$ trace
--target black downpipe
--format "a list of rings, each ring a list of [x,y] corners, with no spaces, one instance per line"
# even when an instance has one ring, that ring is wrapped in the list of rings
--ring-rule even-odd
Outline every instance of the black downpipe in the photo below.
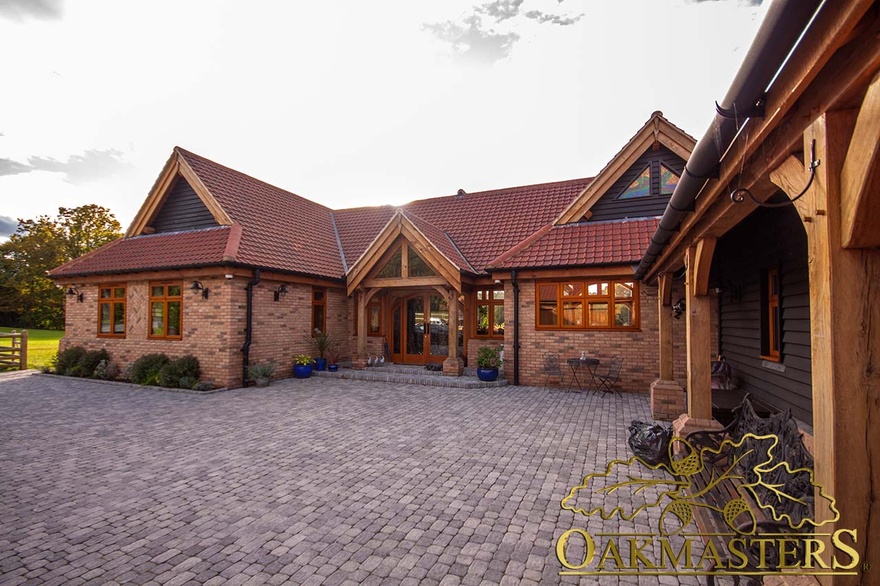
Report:
[[[520,291],[517,279],[517,273],[514,268],[511,272],[511,280],[513,288],[513,300],[514,304],[513,319],[514,329],[513,340],[514,362],[514,372],[513,385],[519,386],[519,352],[520,348],[519,339],[519,295]]]
[[[678,228],[683,217],[694,209],[694,202],[708,180],[716,174],[718,164],[736,137],[746,117],[761,115],[748,112],[759,103],[762,107],[766,91],[820,5],[822,0],[780,0],[772,3],[740,68],[719,108],[727,113],[737,112],[736,119],[717,112],[713,121],[703,137],[695,146],[646,252],[635,273],[635,277],[641,280]]]
[[[253,270],[253,277],[248,283],[246,289],[246,322],[245,341],[241,350],[243,355],[242,387],[246,387],[248,384],[249,352],[252,341],[253,325],[253,288],[260,282],[261,276],[261,272],[259,268]]]

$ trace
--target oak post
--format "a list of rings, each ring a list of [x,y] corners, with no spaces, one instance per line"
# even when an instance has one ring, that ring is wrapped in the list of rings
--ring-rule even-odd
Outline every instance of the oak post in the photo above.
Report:
[[[703,239],[687,249],[685,257],[686,269],[687,384],[688,414],[693,420],[712,420],[711,387],[711,307],[708,291],[708,273],[715,244],[715,239]]]
[[[673,345],[671,299],[672,280],[671,275],[663,274],[658,277],[658,317],[659,339],[659,374],[661,380],[672,381],[674,376],[673,359]]]

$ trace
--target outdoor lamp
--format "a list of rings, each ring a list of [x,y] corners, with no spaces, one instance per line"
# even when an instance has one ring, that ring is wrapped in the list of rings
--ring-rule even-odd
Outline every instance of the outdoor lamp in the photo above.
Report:
[[[201,291],[202,298],[207,299],[209,296],[209,289],[203,286],[203,284],[197,280],[192,283],[191,290],[196,291]]]
[[[274,291],[274,301],[279,301],[281,297],[286,295],[288,291],[287,284],[281,284],[278,289]]]
[[[84,294],[78,291],[77,287],[72,286],[67,289],[67,296],[75,296],[78,302],[82,303],[84,300]]]
[[[672,306],[673,316],[675,319],[679,319],[686,309],[685,302],[684,298],[680,299]]]

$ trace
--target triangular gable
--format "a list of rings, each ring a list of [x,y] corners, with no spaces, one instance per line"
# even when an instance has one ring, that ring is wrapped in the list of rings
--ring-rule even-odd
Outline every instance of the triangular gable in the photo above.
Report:
[[[178,182],[181,177],[192,189],[213,218],[217,225],[232,225],[232,220],[221,207],[198,176],[182,156],[176,146],[174,151],[153,186],[145,201],[126,232],[125,236],[130,237],[148,233],[152,233],[151,224],[161,212]]]
[[[695,145],[695,140],[683,131],[672,124],[659,111],[654,113],[646,123],[594,179],[554,221],[555,226],[580,221],[584,216],[589,217],[591,207],[627,172],[636,164],[639,158],[655,145],[663,145],[683,160],[687,160]]]
[[[423,231],[419,229],[405,211],[398,209],[364,252],[350,268],[347,274],[347,287],[349,296],[365,280],[383,269],[399,247],[410,247],[429,268],[435,273],[437,277],[411,277],[401,274],[400,280],[409,280],[416,284],[416,278],[442,278],[445,282],[454,286],[457,291],[461,292],[461,270]]]

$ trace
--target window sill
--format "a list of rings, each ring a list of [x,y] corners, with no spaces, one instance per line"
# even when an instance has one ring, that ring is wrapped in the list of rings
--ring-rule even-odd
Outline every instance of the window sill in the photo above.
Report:
[[[760,359],[770,362],[780,363],[782,359],[778,356],[766,355],[761,354],[763,355],[759,355]]]
[[[125,339],[127,335],[123,334],[102,334],[98,333],[96,337],[100,338],[121,339]]]

